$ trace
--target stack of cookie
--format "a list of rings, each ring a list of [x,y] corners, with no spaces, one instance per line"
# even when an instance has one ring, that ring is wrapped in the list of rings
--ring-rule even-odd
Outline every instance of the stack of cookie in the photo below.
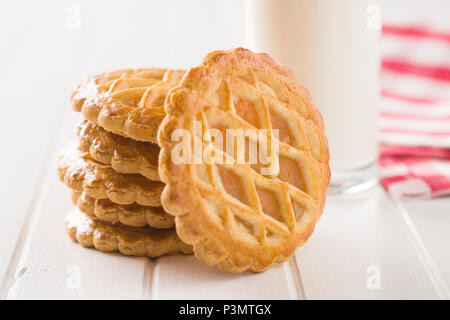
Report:
[[[84,246],[104,251],[117,251],[129,255],[145,255],[153,257],[176,252],[189,253],[193,251],[197,258],[209,265],[216,265],[226,272],[264,271],[274,263],[287,261],[310,236],[323,210],[330,174],[328,163],[328,147],[322,119],[306,89],[298,83],[290,70],[278,64],[266,54],[256,54],[241,47],[230,51],[215,51],[208,54],[199,66],[192,68],[187,72],[162,69],[123,70],[89,78],[77,87],[72,96],[73,110],[81,112],[85,119],[77,128],[78,142],[68,147],[59,158],[58,176],[72,191],[72,200],[79,209],[67,217],[66,225],[69,236]],[[234,143],[234,139],[244,135],[249,139]],[[255,150],[258,156],[250,157]]]
[[[141,69],[137,70],[123,70],[92,77],[78,85],[71,96],[73,111],[81,112],[85,119],[76,127],[78,141],[69,145],[60,155],[58,165],[58,176],[71,190],[72,201],[79,208],[66,217],[66,228],[70,237],[86,247],[93,247],[102,251],[117,251],[129,255],[146,255],[152,257],[179,252],[191,254],[192,248],[177,237],[174,227],[174,217],[166,213],[161,206],[161,194],[164,185],[160,181],[158,170],[158,162],[159,148],[156,142],[157,129],[164,115],[164,101],[169,89],[178,83],[184,72],[164,69]]]

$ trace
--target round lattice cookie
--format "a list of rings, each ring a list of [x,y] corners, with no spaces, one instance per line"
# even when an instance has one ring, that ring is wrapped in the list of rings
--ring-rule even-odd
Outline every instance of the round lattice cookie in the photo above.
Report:
[[[239,48],[231,51],[216,51],[207,55],[200,66],[190,69],[179,86],[170,92],[165,105],[166,116],[159,129],[158,142],[160,146],[159,171],[162,181],[166,183],[162,196],[162,204],[166,211],[176,216],[177,233],[184,242],[193,245],[195,255],[209,265],[217,264],[223,271],[240,272],[249,269],[253,271],[263,271],[276,262],[282,262],[292,256],[298,246],[302,245],[313,232],[315,224],[322,212],[330,174],[328,163],[328,147],[321,116],[314,106],[309,94],[295,79],[292,73],[286,68],[278,65],[267,54],[257,54],[245,49]],[[226,129],[244,129],[254,133],[264,133],[253,138],[259,147],[266,141],[267,150],[276,151],[276,144],[280,150],[255,163],[250,163],[248,148],[224,150],[225,143],[219,143],[206,133],[212,131],[226,134]],[[178,150],[180,145],[179,134],[182,130],[191,148],[190,152],[181,152],[181,160],[172,158],[173,150]],[[209,154],[218,158],[207,157],[200,162],[188,154]],[[202,138],[200,152],[195,150],[196,141]],[[238,161],[243,153],[246,161]],[[221,165],[220,158],[228,160]],[[202,134],[198,133],[199,126]]]
[[[153,181],[160,181],[158,170],[158,157],[160,149],[158,145],[147,142],[136,141],[107,131],[87,120],[83,120],[77,127],[77,135],[81,150],[85,152],[89,152],[93,159],[101,163],[110,165],[117,172],[128,174],[134,174],[138,173]]]
[[[141,175],[135,174],[128,175],[119,173],[113,170],[110,166],[101,164],[92,159],[89,153],[80,151],[76,144],[72,144],[64,149],[59,157],[57,170],[60,180],[73,190],[77,191],[84,192],[91,197],[98,199],[103,199],[108,198],[113,202],[119,204],[131,204],[135,202],[144,206],[158,206],[161,204],[160,197],[163,187],[163,183],[149,180]]]
[[[96,199],[88,196],[85,192],[81,192],[72,190],[71,197],[74,204],[84,213],[90,216],[96,217],[102,220],[116,223],[119,222],[122,224],[130,226],[145,226],[147,225],[151,227],[165,229],[174,227],[174,217],[166,213],[161,206],[156,207],[142,206],[136,203],[128,205],[121,205],[114,203],[108,199]]]
[[[164,116],[164,101],[168,91],[179,82],[185,71],[165,69],[129,69],[106,73],[88,78],[75,88],[71,97],[73,109],[82,113],[85,118],[99,125],[107,130],[136,140],[156,143],[157,129]]]
[[[164,255],[174,254],[179,253],[188,254],[192,253],[192,248],[179,239],[174,229],[156,229],[149,227],[133,227],[125,226],[119,223],[115,224],[103,221],[89,216],[77,210],[75,210],[66,216],[66,231],[69,237],[84,247],[93,247],[98,250],[104,252],[111,252],[118,251],[124,255],[158,257]]]

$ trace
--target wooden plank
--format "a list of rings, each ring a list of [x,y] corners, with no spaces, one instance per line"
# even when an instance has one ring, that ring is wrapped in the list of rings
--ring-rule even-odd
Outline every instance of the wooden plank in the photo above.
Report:
[[[2,109],[2,116],[0,120],[0,133],[3,155],[0,160],[0,164],[3,169],[0,190],[3,200],[0,244],[0,285],[8,268],[10,259],[14,253],[18,239],[22,236],[23,224],[35,199],[34,195],[39,182],[43,178],[41,173],[45,165],[45,159],[58,123],[57,119],[61,116],[59,105],[55,105],[65,93],[61,85],[64,81],[51,82],[49,76],[56,79],[63,71],[58,64],[66,64],[71,62],[72,55],[65,56],[71,49],[67,46],[62,46],[53,52],[64,55],[53,57],[49,56],[48,48],[52,46],[53,41],[61,36],[61,27],[55,32],[48,13],[36,7],[37,10],[18,14],[19,20],[15,27],[11,27],[6,44],[11,45],[6,51],[15,53],[6,55],[7,61],[2,61],[0,77],[0,86],[7,89],[2,91],[0,102]],[[28,20],[36,22],[36,17],[49,23],[27,24]],[[49,61],[55,64],[60,70],[49,68]]]
[[[419,255],[426,266],[429,274],[442,299],[450,299],[450,258],[448,245],[450,244],[450,198],[446,197],[445,198],[427,199],[402,199],[399,203],[400,208],[403,212],[403,217],[406,221],[407,226],[415,244]]]
[[[305,293],[307,299],[432,299],[439,298],[404,229],[400,216],[381,188],[377,186],[376,188],[354,196],[329,197],[322,217],[311,239],[298,252],[297,259],[301,272]]]
[[[292,271],[289,263],[276,265],[264,273],[256,273],[246,272],[242,274],[228,274],[221,271],[215,267],[209,267],[205,265],[192,256],[187,258],[174,256],[159,259],[156,267],[153,286],[153,297],[156,299],[297,299],[302,298],[292,278]]]
[[[30,232],[30,237],[25,245],[8,294],[8,299],[140,299],[149,294],[146,290],[146,281],[151,281],[151,274],[152,262],[144,258],[135,258],[125,257],[118,254],[105,254],[92,249],[86,249],[73,242],[66,236],[64,228],[64,215],[74,208],[69,198],[69,192],[56,178],[52,169],[43,186],[41,201],[37,206]],[[51,161],[52,165],[56,165],[55,161]]]

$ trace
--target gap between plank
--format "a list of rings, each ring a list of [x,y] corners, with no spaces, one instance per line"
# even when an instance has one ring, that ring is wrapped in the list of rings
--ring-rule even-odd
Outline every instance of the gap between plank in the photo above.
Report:
[[[156,292],[153,292],[155,286],[158,282],[158,275],[159,273],[157,269],[159,264],[157,259],[146,258],[144,266],[143,282],[142,293],[142,299],[147,300],[155,300]]]
[[[151,287],[152,297],[150,297],[154,300],[159,300],[159,272],[160,266],[159,259],[157,259],[154,264],[153,267]]]
[[[444,300],[450,300],[450,292],[440,270],[436,265],[433,259],[409,215],[406,209],[401,202],[401,197],[397,195],[388,193],[397,209],[408,237],[412,244],[424,268],[440,298]]]
[[[306,300],[306,296],[304,290],[301,274],[297,261],[296,255],[294,255],[289,261],[285,262],[283,266],[285,273],[289,291],[292,300]]]

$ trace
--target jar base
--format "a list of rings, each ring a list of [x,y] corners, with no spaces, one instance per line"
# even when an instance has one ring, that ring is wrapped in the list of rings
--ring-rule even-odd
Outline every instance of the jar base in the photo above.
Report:
[[[377,160],[369,165],[358,169],[352,170],[336,170],[332,171],[330,185],[327,192],[328,195],[349,194],[355,193],[359,192],[364,191],[374,186],[378,183],[379,173]]]

